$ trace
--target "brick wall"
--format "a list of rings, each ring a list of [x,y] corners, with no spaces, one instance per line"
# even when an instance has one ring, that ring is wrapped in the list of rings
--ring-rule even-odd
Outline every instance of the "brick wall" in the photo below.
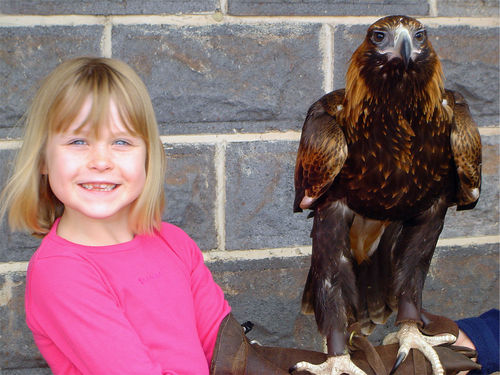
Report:
[[[499,12],[497,0],[359,1],[325,0],[307,1],[203,0],[54,1],[2,0],[0,4],[0,187],[19,144],[21,118],[41,78],[63,60],[76,55],[102,55],[123,59],[136,69],[150,90],[169,162],[166,188],[167,206],[165,218],[187,231],[200,245],[217,282],[222,286],[237,318],[257,323],[251,336],[266,344],[289,345],[321,350],[322,340],[317,334],[313,318],[299,314],[301,291],[309,266],[311,221],[303,214],[292,214],[294,161],[303,119],[310,104],[325,92],[342,87],[349,57],[363,38],[367,25],[386,14],[409,14],[426,23],[434,46],[442,60],[448,87],[462,92],[469,102],[483,139],[483,195],[476,209],[467,213],[450,210],[425,287],[424,304],[432,311],[456,318],[473,315],[498,305],[499,179]],[[4,221],[0,229],[0,374],[49,374],[24,322],[23,302],[26,265],[38,242],[24,234],[10,234]],[[384,333],[383,329],[375,334],[375,341]]]

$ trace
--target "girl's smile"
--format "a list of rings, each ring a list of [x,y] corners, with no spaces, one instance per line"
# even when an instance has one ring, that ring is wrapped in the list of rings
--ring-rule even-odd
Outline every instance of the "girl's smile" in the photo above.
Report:
[[[80,184],[84,189],[94,191],[110,191],[115,189],[118,185],[116,184],[95,183],[83,183],[81,184]]]
[[[50,135],[47,143],[45,165],[42,172],[48,175],[50,186],[54,194],[64,204],[64,210],[59,227],[64,238],[64,233],[81,233],[88,230],[91,235],[93,244],[102,242],[92,228],[98,223],[101,229],[104,223],[120,238],[114,241],[130,240],[133,235],[129,230],[128,215],[131,206],[140,194],[145,184],[146,145],[142,138],[130,134],[122,122],[115,104],[111,100],[109,122],[100,128],[96,135],[89,123],[82,126],[91,108],[92,102],[90,97],[85,103],[79,114],[66,131]]]

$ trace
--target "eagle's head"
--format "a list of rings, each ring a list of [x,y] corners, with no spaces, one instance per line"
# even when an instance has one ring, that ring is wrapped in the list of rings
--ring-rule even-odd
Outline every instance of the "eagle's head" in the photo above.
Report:
[[[392,69],[401,72],[413,69],[418,65],[429,64],[432,60],[436,58],[435,53],[427,37],[427,32],[424,26],[418,20],[405,16],[390,16],[380,19],[369,27],[364,43],[358,49],[360,53],[364,55],[365,63],[369,64],[376,69],[387,70]]]
[[[428,101],[439,101],[443,92],[443,74],[439,59],[428,38],[425,26],[415,19],[407,16],[396,15],[382,18],[375,22],[368,28],[365,39],[352,56],[346,77],[346,94],[351,106],[359,106],[362,101],[374,99],[392,102],[402,100],[408,105],[407,100],[414,100],[407,96],[411,93],[415,93],[417,99],[421,94]]]

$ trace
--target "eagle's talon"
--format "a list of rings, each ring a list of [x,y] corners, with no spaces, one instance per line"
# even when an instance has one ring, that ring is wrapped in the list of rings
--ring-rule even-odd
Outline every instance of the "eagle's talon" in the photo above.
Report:
[[[389,375],[393,375],[395,372],[406,358],[408,353],[409,352],[400,352],[392,369],[389,374]]]
[[[356,375],[366,375],[366,373],[354,364],[350,357],[348,353],[343,355],[330,357],[323,363],[317,365],[306,362],[299,362],[289,370],[298,371],[307,371],[313,374],[318,375],[339,375],[343,374]]]
[[[398,342],[399,340],[400,348],[398,352],[398,357],[394,366],[390,373],[392,375],[404,360],[412,348],[420,351],[427,359],[431,363],[434,375],[444,375],[444,371],[439,358],[433,346],[441,345],[445,343],[453,343],[456,339],[455,335],[448,334],[433,336],[426,336],[420,332],[416,323],[403,323],[400,330],[396,333],[387,335],[383,342],[394,342],[394,337]]]

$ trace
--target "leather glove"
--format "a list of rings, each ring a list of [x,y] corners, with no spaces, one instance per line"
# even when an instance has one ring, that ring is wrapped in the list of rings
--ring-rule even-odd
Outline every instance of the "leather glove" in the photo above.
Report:
[[[301,361],[305,361],[316,364],[324,362],[328,356],[324,353],[290,348],[270,347],[250,343],[239,324],[230,313],[222,322],[219,330],[210,368],[210,375],[281,375],[288,374],[288,369]],[[349,345],[353,362],[369,375],[388,375],[396,360],[398,348],[398,344],[376,346],[372,345],[365,336],[357,334],[359,326],[355,324],[350,327],[349,332],[350,336]],[[446,375],[454,375],[460,371],[480,368],[481,367],[470,359],[476,356],[476,352],[465,348],[450,346],[435,347],[445,370]],[[394,375],[432,375],[432,369],[430,364],[420,352],[412,350],[406,359],[396,371]],[[442,333],[454,328],[455,323],[443,317],[435,316],[426,323],[429,332]],[[293,375],[305,375],[310,373],[295,371]]]

